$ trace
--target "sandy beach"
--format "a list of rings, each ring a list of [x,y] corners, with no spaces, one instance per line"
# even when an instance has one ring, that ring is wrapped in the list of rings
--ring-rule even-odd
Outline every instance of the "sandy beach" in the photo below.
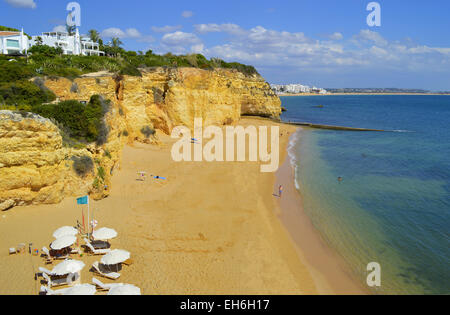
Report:
[[[295,190],[289,163],[284,163],[277,174],[260,172],[260,164],[252,162],[184,162],[176,163],[171,159],[170,150],[175,140],[160,134],[162,146],[135,144],[124,148],[121,169],[114,174],[110,198],[90,203],[100,227],[111,227],[118,231],[119,237],[111,242],[113,247],[130,251],[135,264],[123,268],[120,282],[129,283],[139,286],[144,294],[324,294],[364,293],[343,270],[339,262],[321,241],[308,219],[302,213],[300,196]],[[61,204],[18,207],[0,214],[0,294],[38,294],[40,283],[33,278],[40,266],[44,267],[43,259],[27,254],[8,256],[8,249],[20,243],[33,243],[33,248],[39,249],[50,244],[53,231],[62,225],[74,225],[81,217],[82,206],[77,206],[75,197],[64,200]],[[286,148],[295,127],[254,118],[244,118],[238,125],[279,125],[281,137],[280,146],[281,162],[286,159]],[[91,264],[101,258],[89,256],[76,257],[87,264],[82,273],[82,283],[90,283],[94,275],[89,271]],[[145,171],[150,175],[164,176],[166,180],[149,179],[145,181],[138,181],[137,171]],[[275,195],[278,183],[283,183],[285,192],[281,201]]]

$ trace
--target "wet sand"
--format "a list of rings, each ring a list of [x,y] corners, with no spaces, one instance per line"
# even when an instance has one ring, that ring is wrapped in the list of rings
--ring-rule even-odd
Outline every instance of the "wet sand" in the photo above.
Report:
[[[301,261],[306,265],[313,278],[319,294],[330,295],[355,295],[368,294],[368,292],[351,273],[343,259],[327,245],[304,211],[302,204],[302,198],[295,186],[295,179],[294,170],[288,156],[277,172],[275,186],[283,185],[284,189],[282,197],[278,201],[280,211],[278,215],[283,224],[289,232],[292,240],[295,244]]]

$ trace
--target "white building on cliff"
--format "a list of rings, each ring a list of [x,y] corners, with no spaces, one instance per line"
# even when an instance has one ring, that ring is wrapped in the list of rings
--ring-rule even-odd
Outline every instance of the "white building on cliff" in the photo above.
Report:
[[[29,48],[29,41],[28,36],[26,36],[22,30],[21,32],[13,31],[0,31],[0,53],[7,55],[15,55],[26,54]]]
[[[76,29],[76,33],[74,35],[70,35],[66,32],[61,32],[57,31],[51,32],[46,32],[39,36],[33,36],[31,41],[31,46],[37,45],[40,40],[42,45],[47,45],[55,48],[60,47],[65,55],[79,55],[90,56],[92,55],[101,56],[105,54],[104,52],[99,50],[99,44],[94,42],[87,37],[80,36],[78,29]]]

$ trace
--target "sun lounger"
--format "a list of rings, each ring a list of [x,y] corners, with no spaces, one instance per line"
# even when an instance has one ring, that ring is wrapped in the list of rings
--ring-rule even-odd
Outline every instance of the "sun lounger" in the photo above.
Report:
[[[53,273],[49,270],[45,268],[41,267],[39,267],[39,271],[43,274],[48,274],[46,275],[51,276],[52,274]]]
[[[108,247],[108,249],[95,249],[91,244],[88,239],[84,238],[87,247],[93,255],[104,255],[110,252],[111,251]]]
[[[49,288],[62,286],[71,284],[69,282],[67,278],[63,278],[51,279],[51,276],[46,273],[43,273],[42,275],[45,281],[46,281]]]
[[[40,293],[46,293],[44,294],[50,296],[57,295],[62,295],[66,289],[57,290],[57,291],[51,289],[45,286],[41,286],[40,291]]]
[[[95,278],[92,278],[92,283],[96,286],[99,291],[108,291],[113,288],[118,286],[122,286],[123,285],[122,283],[106,284],[103,283],[99,280]]]
[[[19,254],[21,253],[25,253],[25,251],[26,245],[22,243],[23,244],[19,244],[17,248],[10,248],[9,251],[9,255]]]
[[[123,264],[127,266],[130,266],[134,263],[133,258],[132,260],[131,258],[127,260],[122,263]]]
[[[49,250],[45,247],[44,248],[43,246],[42,251],[47,260],[46,262],[47,264],[51,264],[53,260],[64,260],[68,258],[70,258],[68,254],[67,255],[53,256],[51,254]]]
[[[17,249],[17,253],[25,253],[26,249],[26,244],[22,243],[20,244],[19,244]]]
[[[44,268],[40,267],[39,269],[42,273],[42,276],[47,283],[47,284],[49,288],[67,285],[71,286],[76,284],[79,283],[80,279],[79,274],[72,274],[60,277],[56,277],[48,270]]]
[[[102,272],[100,269],[99,262],[95,262],[93,265],[93,267],[94,273],[98,274],[98,275],[108,279],[115,280],[116,280],[120,277],[120,273],[112,272]]]
[[[73,255],[79,254],[80,253],[80,249],[76,248],[75,249],[71,249],[71,250],[70,254]]]
[[[43,253],[46,260],[45,263],[48,264],[52,264],[53,260],[53,259],[50,254],[49,250],[45,247],[42,248],[42,253]]]

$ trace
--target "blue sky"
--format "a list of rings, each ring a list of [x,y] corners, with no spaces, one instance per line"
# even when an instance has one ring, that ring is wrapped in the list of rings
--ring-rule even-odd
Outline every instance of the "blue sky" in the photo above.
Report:
[[[112,36],[121,37],[126,49],[144,51],[150,49],[158,53],[172,52],[183,53],[199,52],[209,57],[219,57],[227,61],[237,61],[254,65],[270,83],[300,83],[325,87],[380,87],[423,88],[433,90],[450,90],[450,0],[377,1],[381,6],[381,27],[369,27],[366,22],[368,0],[324,0],[268,1],[264,0],[190,1],[147,1],[130,0],[126,1],[78,0],[82,10],[80,32],[84,33],[93,28],[101,32],[106,42]],[[67,15],[66,6],[69,1],[31,0],[0,0],[0,24],[23,29],[33,36],[59,27],[64,24]]]

